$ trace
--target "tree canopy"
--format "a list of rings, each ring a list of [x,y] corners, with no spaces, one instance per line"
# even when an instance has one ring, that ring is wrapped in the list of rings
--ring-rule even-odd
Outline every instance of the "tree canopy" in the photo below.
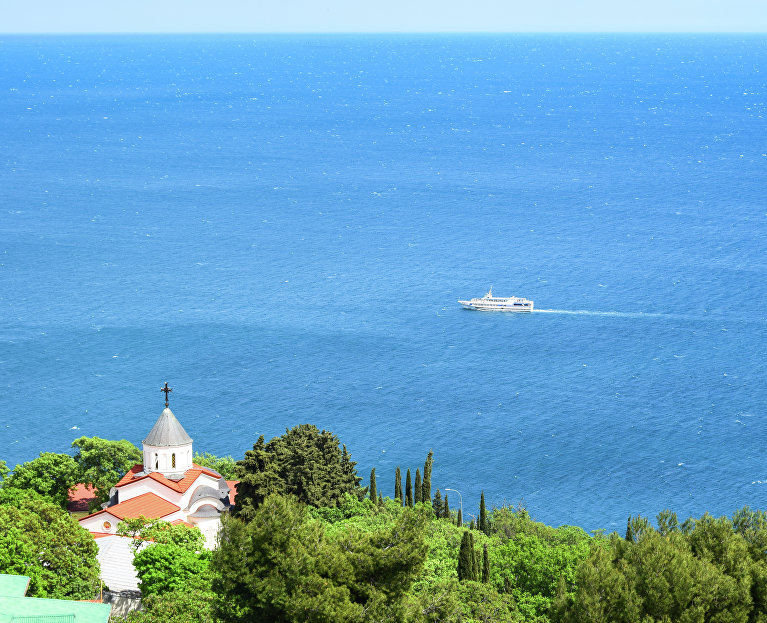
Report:
[[[552,620],[558,623],[611,623],[615,621],[723,621],[743,623],[767,620],[764,589],[767,576],[763,550],[752,550],[749,543],[739,531],[749,519],[754,519],[758,525],[760,518],[745,510],[735,514],[736,522],[725,517],[717,518],[706,515],[696,520],[689,520],[680,526],[666,513],[658,523],[662,530],[656,530],[647,522],[630,519],[626,540],[612,536],[608,547],[593,548],[588,558],[583,560],[574,579],[576,588],[569,596],[560,591],[552,610]]]
[[[71,444],[75,451],[74,458],[79,470],[79,481],[92,486],[96,495],[96,499],[91,505],[91,512],[99,508],[101,504],[108,501],[110,489],[137,463],[141,463],[143,458],[141,450],[127,440],[116,441],[103,439],[98,437],[80,437]]]
[[[22,498],[15,501],[6,501],[0,505],[0,573],[30,576],[30,582],[26,596],[65,599],[91,599],[98,593],[100,568],[97,558],[97,546],[91,534],[80,526],[57,504],[41,499]]]
[[[12,474],[3,481],[3,490],[13,489],[36,492],[63,508],[67,507],[69,496],[69,491],[75,487],[78,482],[79,469],[77,464],[72,457],[66,454],[43,452],[39,457],[30,461],[16,466]]]
[[[247,524],[233,517],[225,519],[219,547],[213,554],[212,566],[215,574],[213,587],[218,596],[216,615],[223,621],[325,622],[402,620],[407,592],[423,565],[427,551],[424,535],[425,512],[403,510],[394,523],[370,533],[349,529],[329,537],[323,522],[309,518],[305,507],[293,498],[270,494],[261,504]]]
[[[219,473],[227,480],[237,480],[236,469],[236,463],[233,457],[229,455],[220,457],[207,452],[201,453],[194,452],[193,463],[202,467],[207,467]]]
[[[235,501],[235,515],[248,520],[270,493],[295,496],[299,501],[316,507],[337,505],[345,493],[351,493],[361,497],[367,492],[359,486],[361,478],[356,475],[355,464],[345,446],[341,450],[338,438],[329,431],[319,431],[314,425],[304,424],[287,430],[283,436],[274,438],[266,444],[262,435],[251,450],[247,451],[244,459],[237,462],[237,474],[240,480]]]

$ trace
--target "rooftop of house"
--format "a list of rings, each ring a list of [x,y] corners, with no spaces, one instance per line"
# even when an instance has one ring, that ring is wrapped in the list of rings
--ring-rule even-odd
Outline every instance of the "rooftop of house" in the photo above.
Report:
[[[89,510],[89,503],[97,497],[92,486],[80,483],[69,493],[69,500],[67,510],[71,513],[87,511]]]
[[[216,479],[221,478],[221,475],[211,469],[195,465],[190,469],[185,472],[183,478],[176,480],[171,480],[159,472],[144,473],[143,465],[137,463],[115,486],[118,488],[138,481],[145,478],[150,478],[158,482],[179,493],[183,493],[189,489],[197,478],[202,474],[206,474]]]
[[[29,580],[26,576],[0,574],[0,623],[10,623],[14,621],[23,621],[28,622],[65,621],[73,623],[108,623],[111,611],[111,606],[107,604],[96,603],[84,601],[75,601],[35,598],[25,596]]]
[[[134,518],[141,516],[149,518],[161,518],[171,514],[180,510],[180,507],[170,502],[151,492],[147,492],[123,502],[94,513],[88,517],[93,517],[97,515],[107,513],[119,519]]]

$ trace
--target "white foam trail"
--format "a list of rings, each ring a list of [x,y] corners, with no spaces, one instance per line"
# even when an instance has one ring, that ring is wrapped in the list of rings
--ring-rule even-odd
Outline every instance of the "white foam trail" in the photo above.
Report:
[[[545,309],[534,309],[534,313],[546,313],[559,314],[578,315],[601,316],[606,316],[632,318],[671,318],[675,316],[667,314],[655,313],[633,312],[600,311],[578,310],[567,310]]]

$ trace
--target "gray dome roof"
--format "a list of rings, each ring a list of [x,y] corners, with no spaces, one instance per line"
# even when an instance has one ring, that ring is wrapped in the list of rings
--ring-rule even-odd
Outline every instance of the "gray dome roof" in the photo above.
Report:
[[[212,518],[219,517],[221,513],[213,505],[205,504],[198,508],[193,514],[189,515],[189,517],[194,518]]]
[[[146,439],[142,440],[144,444],[158,447],[181,446],[189,444],[193,441],[186,432],[181,425],[170,409],[166,407],[154,425]]]

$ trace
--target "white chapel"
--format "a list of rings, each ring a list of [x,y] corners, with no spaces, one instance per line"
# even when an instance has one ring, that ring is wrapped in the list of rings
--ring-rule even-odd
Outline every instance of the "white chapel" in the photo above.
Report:
[[[98,511],[79,520],[80,525],[92,533],[97,540],[115,534],[119,522],[124,519],[144,516],[150,519],[160,519],[175,524],[182,523],[199,528],[205,537],[207,548],[213,549],[221,523],[221,514],[228,511],[233,504],[235,482],[226,480],[214,470],[193,464],[193,441],[169,408],[168,395],[171,390],[166,382],[163,390],[166,394],[165,408],[143,442],[143,464],[136,465],[110,490],[110,500]]]

